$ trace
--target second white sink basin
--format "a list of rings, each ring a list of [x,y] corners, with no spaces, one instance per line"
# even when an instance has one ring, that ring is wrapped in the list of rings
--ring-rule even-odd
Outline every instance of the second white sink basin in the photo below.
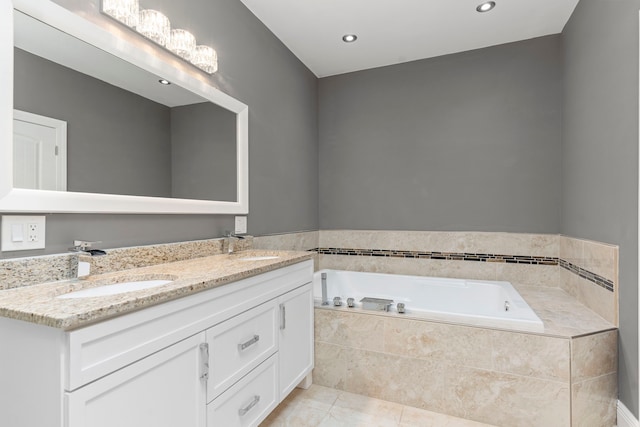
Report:
[[[62,299],[69,299],[93,297],[115,295],[127,292],[137,291],[161,286],[172,282],[172,280],[141,280],[139,281],[132,281],[106,285],[80,290],[61,295],[56,297]]]
[[[244,261],[253,261],[270,260],[279,258],[279,256],[249,256],[251,257],[247,257],[239,258],[239,260]]]

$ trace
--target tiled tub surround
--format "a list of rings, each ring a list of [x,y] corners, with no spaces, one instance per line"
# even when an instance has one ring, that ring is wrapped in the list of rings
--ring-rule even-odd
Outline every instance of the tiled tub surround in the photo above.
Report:
[[[617,246],[556,235],[507,233],[339,230],[323,230],[319,232],[318,259],[318,269],[330,269],[487,280],[502,280],[511,282],[520,292],[523,287],[553,287],[562,289],[614,325],[618,324],[617,306],[618,292],[618,250]]]
[[[395,314],[384,315],[338,309],[316,308],[316,366],[313,380],[318,384],[482,422],[507,426],[611,426],[615,425],[617,390],[616,377],[617,343],[617,247],[563,236],[502,233],[474,233],[379,231],[320,231],[318,268],[473,279],[504,280],[512,283],[545,324],[545,333],[536,334],[407,319]]]
[[[601,323],[599,331],[576,336],[546,335],[483,328],[403,318],[399,315],[316,307],[315,313],[316,365],[313,376],[316,384],[467,419],[502,426],[615,426],[617,390],[616,383],[617,331]],[[581,311],[580,304],[567,297],[563,309]],[[597,322],[588,327],[599,328]]]

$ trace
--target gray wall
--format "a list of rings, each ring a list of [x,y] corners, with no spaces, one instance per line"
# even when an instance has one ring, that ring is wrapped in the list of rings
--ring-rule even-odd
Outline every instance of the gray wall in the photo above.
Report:
[[[562,232],[567,235],[611,243],[619,245],[620,316],[619,391],[620,399],[638,418],[638,307],[637,302],[638,272],[638,116],[638,20],[639,0],[621,0],[613,1],[581,0],[562,34],[564,53],[564,89],[562,165],[563,177]]]
[[[562,84],[560,36],[556,35],[483,49],[320,79],[319,87],[320,229],[387,229],[501,231],[557,233],[560,229],[560,165]]]
[[[154,7],[165,11],[175,25],[194,31],[201,43],[213,45],[218,50],[220,70],[209,79],[185,64],[185,70],[210,81],[215,86],[249,105],[249,138],[250,190],[248,232],[256,234],[318,229],[317,78],[238,0],[192,0],[187,3],[164,0],[154,3]],[[150,243],[158,243],[216,237],[233,228],[233,216],[225,215],[103,215],[56,214],[47,216],[47,249],[43,251],[0,253],[0,257],[26,256],[64,251],[73,239],[81,238],[102,240],[105,248]],[[55,0],[61,5],[105,26],[113,26],[113,22],[98,13],[100,0]],[[129,30],[121,29],[123,36],[136,40],[143,40]]]
[[[236,114],[212,103],[201,103],[171,108],[171,193],[173,197],[204,200],[237,201],[237,162],[236,139]]]
[[[67,122],[67,180],[68,191],[165,197],[171,197],[171,174],[165,172],[171,170],[170,108],[94,78],[15,48],[14,108]]]

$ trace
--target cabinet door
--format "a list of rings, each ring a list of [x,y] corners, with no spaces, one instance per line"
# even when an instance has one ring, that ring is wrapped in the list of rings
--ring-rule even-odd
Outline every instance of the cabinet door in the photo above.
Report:
[[[67,411],[67,427],[138,427],[143,426],[166,427],[205,427],[206,407],[206,378],[202,378],[207,370],[206,360],[205,334],[203,332],[173,345],[77,390],[66,393]]]
[[[301,287],[282,295],[279,299],[280,318],[279,341],[279,376],[280,400],[284,399],[305,377],[313,368],[313,291],[311,282]]]

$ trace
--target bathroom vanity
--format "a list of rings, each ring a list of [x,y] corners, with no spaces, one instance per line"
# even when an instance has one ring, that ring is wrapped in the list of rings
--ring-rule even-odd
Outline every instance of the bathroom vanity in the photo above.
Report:
[[[260,423],[313,369],[313,304],[312,285],[313,263],[306,254],[290,252],[274,258],[259,257],[245,261],[226,254],[130,270],[129,277],[145,277],[171,274],[175,279],[171,284],[148,290],[103,297],[64,299],[58,297],[81,287],[93,286],[110,277],[118,278],[117,273],[103,275],[96,281],[59,282],[5,291],[0,299],[0,328],[2,376],[0,403],[3,424],[14,427],[191,426],[254,426]]]

